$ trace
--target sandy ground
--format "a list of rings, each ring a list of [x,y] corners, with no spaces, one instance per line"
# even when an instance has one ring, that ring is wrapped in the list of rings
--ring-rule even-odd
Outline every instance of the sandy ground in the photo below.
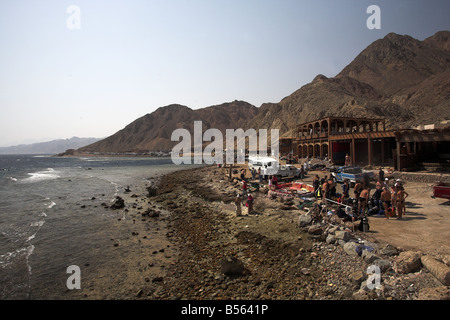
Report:
[[[406,182],[404,186],[406,191],[409,195],[406,201],[406,214],[401,220],[394,218],[387,220],[383,217],[373,216],[369,219],[370,225],[370,235],[377,239],[381,243],[389,243],[399,248],[410,250],[449,255],[450,251],[450,202],[445,199],[432,198],[432,185],[427,183]],[[312,178],[316,173],[321,177],[328,173],[321,171],[310,171],[304,182],[312,183]],[[341,192],[341,184],[338,184],[338,192]]]
[[[432,198],[433,191],[431,183],[405,182],[404,187],[409,196],[406,200],[406,215],[401,219],[392,218],[387,221],[384,216],[372,216],[370,219],[370,228],[369,237],[373,237],[381,243],[389,243],[395,246],[406,250],[419,251],[437,254],[450,255],[450,201],[438,198]],[[303,181],[312,185],[313,177],[317,174],[321,178],[327,174],[329,178],[329,172],[325,171],[310,171]],[[371,195],[376,187],[372,181],[371,188]],[[341,192],[342,184],[338,183],[337,192]],[[243,168],[248,169],[248,166],[239,166],[238,169]],[[250,177],[248,170],[246,177]],[[349,194],[353,194],[352,189]]]
[[[406,214],[402,220],[394,219],[385,220],[385,218],[375,217],[370,220],[373,235],[381,242],[384,241],[407,250],[419,251],[449,255],[450,251],[450,201],[444,199],[432,198],[432,188],[430,184],[424,183],[418,183],[406,182],[405,189],[409,195],[406,202]]]

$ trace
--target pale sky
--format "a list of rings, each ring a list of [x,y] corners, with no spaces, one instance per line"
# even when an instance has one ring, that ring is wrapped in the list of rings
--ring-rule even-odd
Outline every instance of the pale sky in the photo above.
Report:
[[[381,1],[351,0],[159,0],[0,0],[0,146],[78,137],[104,137],[114,134],[136,119],[161,107],[175,103],[195,109],[237,100],[244,100],[258,107],[264,102],[278,102],[312,80],[318,73],[333,78],[369,44],[391,32],[410,35],[420,41],[442,30],[450,30],[450,0],[396,0]],[[371,15],[365,11],[371,5],[379,6],[381,13],[381,29],[369,29],[365,23]],[[81,14],[67,9],[74,4]]]

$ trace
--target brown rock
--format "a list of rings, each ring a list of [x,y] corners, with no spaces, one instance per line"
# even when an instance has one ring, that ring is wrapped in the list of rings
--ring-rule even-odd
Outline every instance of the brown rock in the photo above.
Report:
[[[421,261],[426,268],[443,284],[447,286],[450,286],[450,267],[449,267],[445,264],[444,263],[437,260],[430,256],[425,255],[421,257]]]
[[[410,273],[418,270],[421,266],[421,259],[422,253],[420,252],[404,251],[406,252],[401,252],[395,260],[393,266],[393,270],[398,273]]]

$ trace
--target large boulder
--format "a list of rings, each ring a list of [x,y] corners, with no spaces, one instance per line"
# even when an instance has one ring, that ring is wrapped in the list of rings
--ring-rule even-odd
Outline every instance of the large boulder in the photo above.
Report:
[[[311,224],[312,222],[312,216],[307,214],[303,214],[299,216],[299,227],[305,227]]]
[[[353,256],[358,256],[358,253],[356,249],[358,245],[357,243],[353,242],[346,242],[343,248],[346,253]]]
[[[308,233],[314,235],[319,235],[323,233],[323,229],[318,225],[311,225],[308,229]]]
[[[362,255],[361,255],[364,261],[369,264],[373,263],[376,260],[381,259],[380,257],[373,253],[367,250],[363,250]]]
[[[125,207],[125,204],[124,199],[120,198],[122,197],[117,196],[116,197],[113,203],[110,207],[110,208],[114,210],[117,209],[121,209]]]
[[[395,259],[393,265],[393,270],[398,273],[409,273],[414,272],[420,269],[421,267],[421,258],[422,254],[421,252],[405,251],[406,252],[401,252]]]
[[[443,284],[446,286],[450,286],[450,267],[449,267],[444,263],[428,255],[425,255],[421,257],[421,261],[424,266]]]
[[[334,235],[332,234],[328,234],[326,239],[326,243],[330,244],[334,244],[336,241],[336,239]]]
[[[389,244],[388,244],[378,252],[381,254],[387,256],[391,256],[398,255],[399,252],[398,249],[393,246]]]
[[[346,231],[335,231],[335,238],[338,240],[342,240],[346,242],[352,239],[352,236],[350,232]]]
[[[385,272],[389,270],[391,267],[391,261],[386,259],[375,259],[372,264],[377,266],[379,267],[381,272]]]

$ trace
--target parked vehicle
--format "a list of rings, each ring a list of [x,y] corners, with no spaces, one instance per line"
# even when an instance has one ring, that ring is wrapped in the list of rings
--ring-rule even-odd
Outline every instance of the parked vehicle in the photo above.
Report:
[[[326,168],[326,165],[324,164],[317,163],[315,164],[310,165],[310,170],[322,170]]]
[[[363,171],[360,167],[342,166],[344,167],[339,167],[332,169],[330,169],[331,175],[336,182],[340,182],[343,183],[345,179],[348,179],[351,185],[353,185],[359,182],[364,182],[364,181],[366,177],[370,180],[374,179],[374,175],[372,171],[363,172]]]
[[[277,174],[279,168],[279,164],[278,160],[274,159],[275,158],[268,157],[250,156],[248,160],[248,165],[250,169],[254,169],[258,170],[260,167],[261,171],[261,175],[263,175],[266,179],[269,175],[273,175]]]
[[[300,177],[300,174],[301,170],[293,165],[292,165],[286,164],[288,165],[283,165],[279,166],[279,168],[276,174],[276,176],[281,177]]]
[[[449,199],[450,201],[450,184],[443,183],[441,182],[437,182],[433,187],[433,198],[440,198]]]

